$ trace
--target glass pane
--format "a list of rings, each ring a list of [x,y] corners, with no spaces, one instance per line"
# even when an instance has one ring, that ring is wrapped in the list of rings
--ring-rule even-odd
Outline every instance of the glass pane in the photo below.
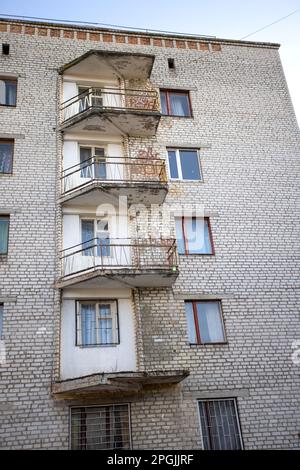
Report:
[[[175,219],[175,225],[176,231],[177,243],[178,253],[181,254],[185,254],[185,245],[182,228],[182,218],[177,218],[179,219]]]
[[[16,95],[17,83],[12,81],[8,81],[7,83],[6,81],[6,104],[8,105],[15,106],[16,104]]]
[[[91,178],[92,176],[92,167],[90,157],[91,159],[92,149],[89,147],[80,147],[80,160],[81,166],[80,164],[81,170],[81,177],[86,178]]]
[[[168,157],[170,173],[170,177],[176,179],[178,179],[179,175],[178,176],[178,171],[176,157],[176,152],[174,151],[168,151]]]
[[[194,180],[199,180],[201,179],[200,174],[200,168],[199,163],[198,152],[196,151],[180,150],[179,153],[182,173],[182,177],[183,179]]]
[[[197,343],[196,331],[195,326],[194,315],[193,310],[193,306],[192,302],[185,302],[185,309],[187,321],[188,333],[190,343],[195,344]]]
[[[94,220],[82,220],[82,242],[83,248],[87,248],[82,252],[84,256],[93,256],[94,252],[93,245],[94,247],[95,242],[94,237],[95,239],[94,232]]]
[[[167,100],[166,96],[166,92],[162,92],[161,90],[160,95],[162,111],[162,114],[167,115],[168,115]]]
[[[96,304],[81,304],[81,319],[82,341],[82,345],[96,345]]]
[[[185,217],[184,220],[185,236],[189,254],[212,254],[212,248],[208,224],[208,220],[204,218],[197,218]]]
[[[7,254],[8,248],[8,235],[9,221],[9,217],[2,216],[1,218],[0,216],[0,254]]]
[[[202,343],[224,342],[224,335],[219,302],[215,301],[210,302],[197,302],[198,323],[199,325],[201,340]]]
[[[190,116],[190,113],[189,98],[187,93],[169,93],[170,102],[171,106],[171,114],[175,116]]]
[[[12,168],[13,150],[13,143],[7,142],[0,142],[0,173],[3,173],[8,174],[12,172]]]

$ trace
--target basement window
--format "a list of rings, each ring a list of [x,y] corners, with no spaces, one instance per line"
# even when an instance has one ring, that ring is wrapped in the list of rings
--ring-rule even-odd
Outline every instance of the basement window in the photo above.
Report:
[[[187,322],[188,333],[190,344],[202,344],[225,343],[225,337],[223,321],[222,317],[221,302],[217,301],[204,300],[202,301],[185,301],[185,308]]]
[[[71,450],[102,450],[127,449],[131,449],[130,428],[130,413],[128,404],[101,406],[77,407],[71,408],[71,424],[70,428],[71,434]]]
[[[76,322],[76,345],[82,347],[103,346],[107,346],[119,344],[118,306],[116,301],[77,301]]]
[[[0,77],[0,105],[5,106],[10,106],[15,107],[16,105],[17,83],[17,80],[15,79]]]
[[[182,217],[175,219],[176,234],[177,238],[178,253],[182,255],[190,255],[195,254],[210,255],[214,255],[214,249],[211,228],[209,218],[205,217]]]
[[[210,400],[199,400],[198,403],[200,419],[201,433],[204,450],[239,450],[243,449],[242,439],[237,407],[236,400],[234,399],[214,399]]]
[[[0,139],[0,174],[11,174],[12,172],[13,156],[14,142],[15,141],[11,140]]]

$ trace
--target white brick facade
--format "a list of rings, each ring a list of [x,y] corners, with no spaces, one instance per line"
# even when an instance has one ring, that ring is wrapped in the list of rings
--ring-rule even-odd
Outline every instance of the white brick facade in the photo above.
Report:
[[[18,76],[17,108],[0,107],[1,119],[0,138],[15,138],[13,175],[0,175],[0,214],[10,213],[9,256],[0,257],[0,303],[4,304],[4,337],[7,363],[0,366],[0,448],[66,449],[69,445],[69,407],[123,402],[131,404],[132,446],[136,449],[201,449],[197,399],[231,397],[237,399],[243,441],[245,449],[299,449],[300,416],[299,383],[299,366],[292,362],[292,342],[300,338],[298,241],[299,227],[297,208],[299,179],[300,136],[276,45],[222,41],[173,39],[103,31],[7,22],[0,23],[0,43],[10,43],[10,55],[0,57],[0,76]],[[180,384],[150,386],[137,394],[111,395],[73,400],[57,400],[51,394],[51,382],[59,379],[59,344],[61,293],[55,286],[59,271],[58,253],[62,248],[62,209],[59,203],[63,135],[58,131],[62,81],[58,68],[92,49],[143,53],[156,55],[150,81],[155,87],[190,90],[193,119],[162,117],[155,137],[124,139],[124,150],[134,157],[150,153],[166,158],[166,147],[200,147],[203,182],[170,182],[165,204],[171,207],[201,205],[210,218],[215,250],[215,256],[180,256],[179,277],[171,288],[133,290],[138,370],[144,371],[180,369],[190,371],[190,375]],[[213,298],[222,300],[227,343],[218,345],[189,346],[183,300]],[[145,227],[145,213],[132,218],[132,234]],[[168,57],[175,58],[175,71],[168,69]],[[163,231],[162,220],[157,213],[157,227]],[[174,220],[169,229],[174,237]]]

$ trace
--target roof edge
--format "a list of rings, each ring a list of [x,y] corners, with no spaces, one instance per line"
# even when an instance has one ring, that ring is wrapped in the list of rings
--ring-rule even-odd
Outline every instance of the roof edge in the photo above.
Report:
[[[41,26],[55,28],[62,28],[66,30],[77,30],[89,32],[89,31],[96,32],[114,33],[126,35],[137,35],[145,37],[164,38],[170,39],[193,40],[202,41],[204,42],[234,45],[279,49],[281,45],[278,43],[254,41],[247,41],[235,39],[228,39],[210,36],[182,33],[153,32],[145,30],[146,31],[141,30],[110,28],[91,26],[86,26],[75,23],[73,24],[69,23],[65,23],[29,20],[10,18],[6,18],[0,17],[0,22],[12,24],[21,24],[31,26]]]

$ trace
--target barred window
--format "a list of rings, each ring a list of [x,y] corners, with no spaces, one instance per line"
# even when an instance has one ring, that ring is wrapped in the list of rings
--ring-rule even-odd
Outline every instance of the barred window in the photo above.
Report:
[[[242,449],[242,442],[237,409],[236,403],[235,399],[223,399],[219,400],[198,401],[202,435],[204,450],[238,450]]]
[[[119,337],[118,314],[117,301],[81,301],[77,303],[77,345],[85,347],[93,346],[110,345],[119,344]]]
[[[129,411],[128,403],[124,405],[116,405],[92,407],[77,407],[71,409],[71,450],[100,450],[127,449],[131,449],[130,436]]]

